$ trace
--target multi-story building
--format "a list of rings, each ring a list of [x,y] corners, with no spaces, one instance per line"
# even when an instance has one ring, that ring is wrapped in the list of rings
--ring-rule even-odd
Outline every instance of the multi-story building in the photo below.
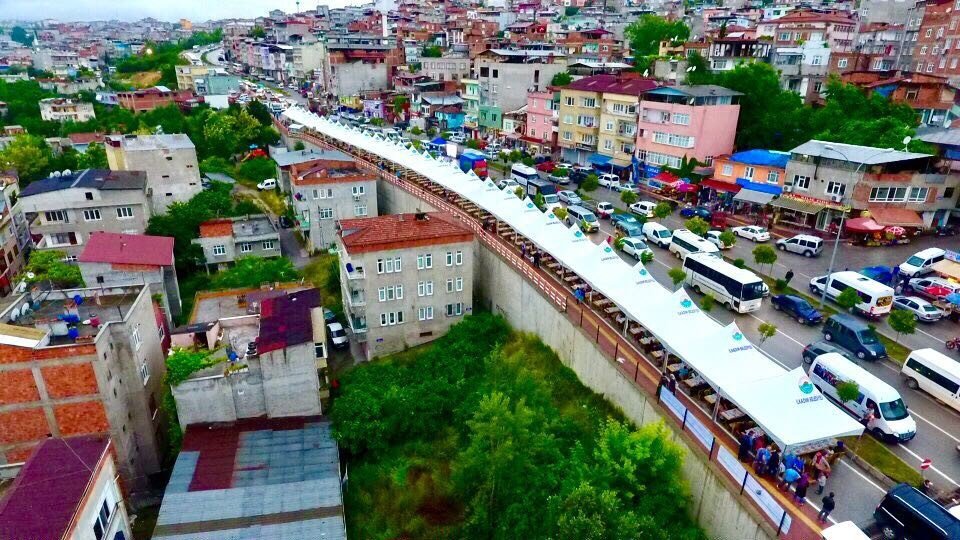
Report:
[[[146,487],[150,475],[160,472],[166,447],[164,414],[158,414],[164,391],[165,358],[162,343],[167,331],[162,316],[152,301],[149,287],[102,288],[98,286],[89,289],[51,290],[33,289],[14,300],[0,315],[0,355],[4,360],[0,368],[4,399],[0,405],[0,452],[7,463],[22,462],[35,447],[52,437],[99,434],[109,435],[115,449],[120,476],[127,490],[140,491]]]
[[[545,91],[529,92],[527,99],[527,114],[525,132],[521,139],[532,154],[552,154],[557,144],[560,95],[559,89],[555,90],[549,88]]]
[[[773,45],[778,46],[795,46],[808,41],[827,41],[831,52],[852,52],[854,44],[853,40],[856,33],[856,21],[847,15],[838,13],[825,13],[813,11],[795,11],[768,23],[773,25]]]
[[[777,46],[773,52],[773,64],[780,74],[780,79],[783,89],[791,91],[801,96],[806,103],[813,103],[821,99],[825,81],[829,69],[831,52],[825,41],[807,41],[794,46]]]
[[[344,307],[352,334],[359,343],[368,359],[392,353],[436,339],[472,311],[474,236],[470,230],[454,221],[450,215],[442,213],[419,213],[382,216],[373,218],[340,220],[337,239]]]
[[[41,237],[36,243],[36,249],[54,249],[64,251],[69,259],[75,260],[92,233],[103,231],[130,234],[142,234],[152,213],[148,194],[146,173],[139,171],[117,171],[88,169],[50,177],[30,183],[20,194],[19,202],[28,218],[30,232],[34,238]]]
[[[200,223],[199,236],[191,242],[200,246],[204,254],[206,264],[209,268],[220,269],[242,257],[255,257],[268,258],[281,256],[281,245],[278,231],[272,219],[266,213],[228,218],[219,218]]]
[[[768,61],[771,49],[771,44],[769,40],[761,39],[752,36],[736,35],[713,38],[708,51],[711,71],[726,71],[734,69],[740,63],[757,61],[764,62]]]
[[[913,56],[914,65],[913,70],[919,73],[932,74],[949,78],[955,85],[960,79],[960,35],[960,12],[954,0],[926,0],[919,3],[924,5],[924,11],[914,47]]]
[[[65,98],[47,98],[39,101],[41,118],[46,121],[67,122],[85,122],[96,118],[92,103],[83,102]]]
[[[637,142],[637,157],[647,165],[679,167],[684,157],[694,158],[701,164],[711,164],[714,157],[732,152],[739,114],[739,92],[712,85],[665,87],[659,88],[645,92],[640,101]]]
[[[186,134],[165,134],[163,135],[134,135],[112,136],[107,138],[105,148],[109,165],[112,170],[119,171],[139,170],[146,171],[147,186],[151,194],[152,209],[154,214],[164,214],[171,203],[188,201],[202,190],[199,168],[195,146]]]
[[[535,91],[544,89],[551,84],[553,76],[566,70],[565,56],[552,50],[508,49],[490,49],[476,56],[474,60],[473,79],[478,80],[480,88],[480,103],[490,105],[495,105],[505,111],[518,109],[526,103],[527,91]]]
[[[613,32],[600,28],[595,28],[587,30],[567,32],[566,36],[557,43],[569,58],[578,58],[606,62],[622,61],[624,49],[622,41],[616,38]]]
[[[395,38],[361,34],[328,34],[325,39],[325,45],[320,64],[323,86],[326,92],[339,96],[352,96],[368,90],[387,90],[395,67],[403,64],[402,49],[397,48]]]
[[[859,11],[859,18],[862,25],[885,24],[903,24],[909,17],[911,8],[914,3],[901,0],[862,0],[858,3]]]
[[[957,88],[945,77],[916,73],[861,71],[844,73],[842,81],[859,86],[869,93],[877,93],[891,100],[908,104],[919,114],[921,124],[936,127],[948,127],[958,117],[954,109],[958,93]]]
[[[558,142],[562,159],[575,163],[583,164],[592,156],[596,155],[602,102],[602,92],[610,82],[607,76],[599,75],[581,79],[561,88],[560,95],[558,129],[559,133]]]
[[[190,109],[203,103],[203,96],[196,96],[191,90],[175,91],[163,86],[155,86],[155,87],[139,90],[120,92],[116,94],[119,105],[134,112],[143,112],[153,110],[154,108],[172,105],[176,105],[182,109]]]
[[[27,222],[23,212],[19,197],[20,190],[16,174],[12,173],[0,173],[0,294],[8,294],[14,284],[14,278],[24,266],[27,251],[32,242]]]
[[[865,69],[876,71],[888,71],[896,69],[900,62],[904,44],[905,28],[904,24],[891,24],[884,21],[861,25],[856,40],[855,54],[867,58],[857,61],[866,63]],[[905,4],[905,2],[873,2],[877,5],[888,4]],[[852,66],[853,69],[861,69]]]
[[[601,101],[597,151],[599,155],[607,158],[607,163],[615,170],[624,171],[630,166],[634,155],[637,133],[637,120],[640,97],[646,92],[658,87],[657,82],[651,79],[641,78],[623,78],[612,76],[599,75],[594,77],[602,78],[600,87]]]
[[[703,180],[700,185],[701,190],[700,199],[713,198],[714,193],[704,194],[703,191],[708,189],[720,196],[730,197],[735,202],[750,204],[766,205],[776,196],[781,194],[786,172],[786,164],[790,157],[790,153],[768,150],[757,149],[738,152],[731,155],[716,156],[713,160],[713,178]]]
[[[197,65],[195,64],[188,64],[186,65],[179,65],[175,66],[176,79],[177,83],[177,88],[181,90],[191,90],[197,92],[194,80],[198,78],[203,79],[212,68],[204,64]]]
[[[470,77],[471,69],[471,61],[467,56],[450,54],[437,58],[431,58],[425,57],[421,59],[421,71],[432,79],[438,81],[457,81]]]
[[[915,65],[915,56],[917,53],[917,42],[926,7],[924,2],[910,2],[904,27],[903,44],[896,69],[907,71],[913,70]]]
[[[463,100],[463,104],[462,109],[465,115],[463,127],[467,130],[476,130],[479,126],[479,112],[481,100],[480,96],[481,94],[480,81],[473,79],[467,79],[465,78],[461,80],[462,87],[460,91],[460,96]]]
[[[63,438],[49,438],[39,443],[17,474],[0,501],[0,532],[13,538],[42,538],[70,540],[80,540],[89,538],[112,539],[132,538],[130,522],[123,494],[118,481],[113,445],[108,438],[101,435],[82,435]]]
[[[328,152],[327,155],[315,156],[309,160],[289,165],[289,175],[291,182],[291,200],[298,226],[306,241],[307,249],[311,252],[328,249],[335,241],[337,220],[378,215],[376,178],[359,170],[354,160],[339,152]]]

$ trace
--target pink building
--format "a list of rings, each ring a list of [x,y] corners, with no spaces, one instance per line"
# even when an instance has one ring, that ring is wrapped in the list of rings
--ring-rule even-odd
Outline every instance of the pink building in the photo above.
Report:
[[[556,146],[557,138],[557,125],[559,105],[559,94],[551,89],[544,91],[532,91],[527,94],[526,126],[522,139],[529,152],[536,154],[544,153],[551,154]]]
[[[702,164],[711,164],[714,157],[732,153],[740,108],[738,101],[741,93],[714,85],[696,86],[672,86],[656,88],[645,93],[640,101],[637,142],[636,146],[638,159],[648,166],[660,166],[679,167],[683,157],[695,158]]]

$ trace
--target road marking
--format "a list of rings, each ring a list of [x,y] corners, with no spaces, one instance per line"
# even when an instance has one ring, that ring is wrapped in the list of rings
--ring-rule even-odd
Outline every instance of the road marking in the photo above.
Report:
[[[917,331],[918,332],[925,335],[938,342],[942,344],[943,344],[947,343],[945,341],[937,337],[918,328]]]
[[[871,479],[861,472],[855,467],[846,462],[848,461],[841,458],[840,462],[848,467],[852,471],[859,476],[866,482],[877,489],[877,490],[884,494],[888,491],[877,484]]]
[[[954,485],[960,487],[960,483],[957,482],[935,467],[931,465],[930,470],[935,472]],[[918,462],[923,461],[923,458],[899,442],[897,445],[899,447],[917,459]]]
[[[910,411],[910,414],[928,424],[948,437],[958,443],[960,443],[960,439],[941,428],[929,420],[918,414],[914,411]]]

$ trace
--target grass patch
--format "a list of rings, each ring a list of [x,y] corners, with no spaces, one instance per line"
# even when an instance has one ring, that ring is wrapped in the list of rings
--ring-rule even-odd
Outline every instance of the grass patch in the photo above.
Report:
[[[899,365],[903,365],[911,351],[910,349],[883,334],[878,331],[875,331],[879,339],[884,346],[890,359]]]
[[[341,321],[344,315],[342,293],[340,283],[339,263],[337,255],[326,252],[322,252],[311,259],[311,261],[302,271],[304,278],[320,290],[324,307],[333,311]]]
[[[278,190],[267,190],[258,192],[258,197],[275,216],[283,215],[286,211],[286,200],[280,193]]]
[[[158,517],[160,509],[160,505],[141,508],[136,513],[136,518],[132,525],[132,535],[134,540],[149,540],[152,536]]]
[[[132,86],[136,88],[147,88],[155,86],[160,80],[162,76],[161,71],[144,71],[123,75],[117,74],[113,76],[114,81],[124,84]]]
[[[179,284],[181,300],[181,312],[180,316],[176,318],[175,322],[178,326],[188,324],[194,306],[196,294],[201,291],[207,290],[210,286],[211,280],[211,276],[205,273],[201,270],[189,276],[179,279]]]
[[[923,481],[920,472],[891,451],[888,447],[869,434],[865,434],[860,438],[848,437],[843,439],[847,447],[859,457],[898,483],[905,482],[915,486],[921,485]]]

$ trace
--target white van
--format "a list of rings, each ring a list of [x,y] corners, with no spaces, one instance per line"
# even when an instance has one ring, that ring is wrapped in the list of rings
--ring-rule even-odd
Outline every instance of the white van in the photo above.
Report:
[[[929,348],[912,351],[900,371],[903,376],[908,387],[922,390],[946,405],[960,412],[960,364],[944,354]]]
[[[870,537],[865,534],[854,522],[848,521],[844,521],[826,528],[821,531],[821,536],[822,540],[870,540]]]
[[[589,210],[580,206],[572,205],[567,207],[568,214],[566,220],[568,224],[576,223],[583,232],[590,233],[595,232],[599,230],[599,221],[596,216]]]
[[[900,273],[910,277],[917,277],[922,276],[933,271],[933,265],[938,262],[944,259],[945,251],[939,248],[927,248],[916,253],[899,266]]]
[[[877,413],[872,430],[877,437],[890,442],[905,442],[911,440],[916,434],[916,424],[898,392],[892,387],[872,374],[838,353],[826,353],[817,357],[811,365],[809,371],[810,380],[825,395],[835,401],[844,409],[858,420],[863,420],[871,408]],[[848,381],[858,384],[860,395],[856,400],[841,402],[836,389],[836,385]]]
[[[669,251],[675,254],[678,259],[682,259],[687,255],[691,253],[707,253],[719,257],[720,255],[720,250],[715,244],[686,229],[676,229],[673,233],[672,241],[669,247]]]
[[[642,225],[642,234],[652,243],[662,248],[668,248],[671,242],[672,233],[668,228],[661,224],[656,222],[648,221]]]
[[[853,308],[867,317],[877,318],[890,312],[893,304],[894,291],[891,287],[884,285],[861,274],[853,271],[842,271],[831,274],[829,283],[826,275],[815,277],[810,281],[809,286],[810,291],[819,297],[826,286],[826,296],[834,301],[846,288],[852,288],[857,291],[861,301]]]
[[[527,166],[520,163],[514,163],[511,169],[511,178],[515,180],[520,186],[526,187],[529,180],[538,180],[539,176],[537,170],[532,167]]]

